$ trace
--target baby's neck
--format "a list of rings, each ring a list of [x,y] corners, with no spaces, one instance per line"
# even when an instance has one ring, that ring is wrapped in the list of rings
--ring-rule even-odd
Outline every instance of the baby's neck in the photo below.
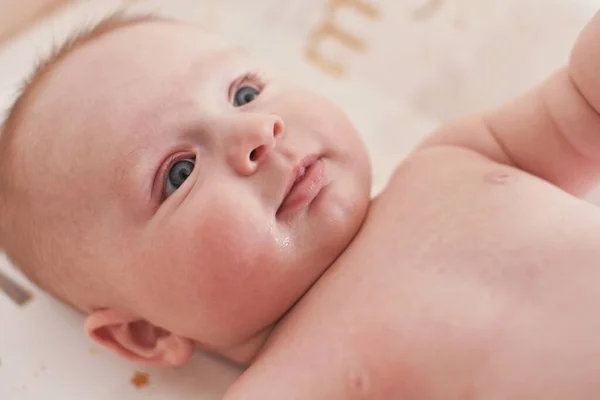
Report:
[[[204,351],[209,351],[217,354],[240,365],[249,366],[263,348],[274,328],[274,326],[270,326],[240,345],[224,349],[219,349],[207,347],[201,344],[198,344],[198,348]]]
[[[231,361],[244,366],[249,366],[258,357],[265,346],[274,330],[282,319],[295,307],[296,303],[288,310],[280,320],[241,344],[236,346],[224,349],[219,349],[210,347],[200,344],[197,345],[201,350],[208,351],[215,353]],[[346,248],[339,255],[343,254],[351,243],[354,242],[356,235]],[[323,275],[335,262],[334,260],[324,272]],[[319,281],[322,277],[321,275],[313,284]],[[311,290],[312,286],[311,286],[305,294]]]

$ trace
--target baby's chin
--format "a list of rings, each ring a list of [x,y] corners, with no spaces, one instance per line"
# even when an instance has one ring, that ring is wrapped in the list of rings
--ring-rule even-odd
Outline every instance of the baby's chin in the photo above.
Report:
[[[319,241],[319,248],[315,257],[310,264],[314,265],[312,280],[308,282],[298,300],[308,292],[330,268],[334,266],[339,257],[345,252],[352,243],[360,231],[367,214],[370,201],[367,197],[357,201],[351,208],[347,209],[336,208],[335,213],[328,213],[328,219],[326,238]]]
[[[287,309],[280,315],[266,328],[247,340],[243,344],[230,349],[222,355],[235,362],[245,365],[249,365],[262,351],[270,336],[277,327],[279,323],[311,289],[320,279],[331,268],[352,242],[360,230],[367,214],[369,201],[368,199],[359,206],[352,209],[353,217],[349,224],[341,224],[333,229],[330,234],[335,236],[336,240],[326,241],[327,245],[321,247],[318,252],[313,265],[317,266],[310,275],[307,270],[302,274],[306,277],[312,275],[311,279],[305,280],[305,287],[299,287],[295,297]]]
[[[327,214],[329,232],[328,235],[333,239],[329,241],[329,247],[326,251],[331,254],[331,259],[329,264],[333,263],[347,248],[358,234],[367,215],[370,203],[369,191],[366,190],[352,195],[332,195],[334,198]]]

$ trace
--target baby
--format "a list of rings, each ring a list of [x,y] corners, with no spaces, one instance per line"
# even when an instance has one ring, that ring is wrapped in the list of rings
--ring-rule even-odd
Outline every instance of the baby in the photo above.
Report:
[[[96,341],[138,364],[165,366],[184,365],[197,346],[250,366],[228,392],[225,399],[400,399],[423,400],[480,399],[597,399],[600,386],[600,210],[580,199],[600,178],[600,15],[594,18],[578,40],[569,64],[540,86],[502,108],[449,125],[436,132],[396,169],[386,189],[371,202],[369,161],[359,136],[345,115],[326,99],[283,80],[236,49],[191,26],[157,18],[117,16],[78,36],[39,67],[7,117],[0,142],[1,245],[8,255],[35,283],[86,314],[85,330]]]

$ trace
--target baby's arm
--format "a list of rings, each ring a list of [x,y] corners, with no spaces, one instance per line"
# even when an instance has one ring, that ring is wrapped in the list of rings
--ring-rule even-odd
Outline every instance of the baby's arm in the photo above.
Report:
[[[465,147],[483,154],[498,162],[514,166],[548,181],[577,196],[582,196],[600,180],[600,15],[597,14],[582,33],[576,44],[567,67],[559,71],[537,88],[496,110],[464,120],[443,128],[426,141],[422,147],[445,145]]]

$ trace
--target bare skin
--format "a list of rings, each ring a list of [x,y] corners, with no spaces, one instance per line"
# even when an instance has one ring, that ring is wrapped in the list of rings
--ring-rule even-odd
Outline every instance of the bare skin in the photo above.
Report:
[[[461,149],[441,148],[419,152],[399,170],[388,188],[373,205],[366,225],[353,244],[279,327],[258,359],[227,398],[287,398],[291,392],[299,399],[472,399],[591,399],[598,394],[600,366],[600,319],[597,315],[600,248],[595,244],[600,233],[600,211],[521,171],[496,164],[476,154]],[[437,168],[441,162],[448,168]]]
[[[577,198],[597,182],[600,172],[600,118],[596,111],[600,105],[600,76],[591,73],[600,69],[600,53],[592,51],[600,40],[600,17],[595,18],[580,38],[567,71],[561,71],[543,85],[504,108],[442,129],[399,167],[388,186],[371,207],[365,225],[350,247],[278,327],[254,364],[229,392],[225,399],[406,399],[410,400],[457,399],[595,399],[600,389],[600,317],[598,313],[600,269],[600,209]]]
[[[600,210],[580,199],[600,179],[600,17],[593,19],[578,41],[569,64],[538,88],[502,108],[442,128],[400,165],[383,193],[369,205],[368,163],[355,131],[343,114],[328,101],[267,74],[262,79],[245,73],[256,68],[248,58],[185,27],[149,24],[124,30],[118,40],[101,40],[79,51],[57,69],[31,106],[33,117],[24,123],[26,151],[22,159],[32,179],[25,182],[42,205],[36,209],[44,223],[35,227],[62,239],[52,249],[89,251],[70,255],[80,263],[71,272],[92,271],[68,290],[87,313],[86,330],[96,341],[130,360],[147,365],[180,365],[188,361],[196,344],[252,365],[227,394],[225,399],[405,399],[414,400],[491,399],[595,399],[600,388],[600,318],[596,313],[600,298]],[[289,206],[287,184],[305,173],[318,184],[325,182],[297,166],[311,154],[318,154],[326,173],[326,189]],[[170,173],[178,161],[186,161],[190,173],[178,182]]]

